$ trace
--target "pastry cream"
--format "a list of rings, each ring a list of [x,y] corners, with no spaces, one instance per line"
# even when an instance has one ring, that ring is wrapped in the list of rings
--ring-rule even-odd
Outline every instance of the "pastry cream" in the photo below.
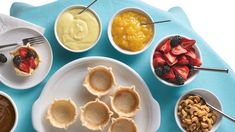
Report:
[[[86,11],[80,14],[78,13],[84,9],[82,8],[73,8],[67,10],[61,14],[58,20],[56,28],[57,34],[59,38],[59,39],[63,45],[72,50],[84,50],[91,47],[97,40],[99,36],[100,32],[100,24],[95,14],[89,10]]]

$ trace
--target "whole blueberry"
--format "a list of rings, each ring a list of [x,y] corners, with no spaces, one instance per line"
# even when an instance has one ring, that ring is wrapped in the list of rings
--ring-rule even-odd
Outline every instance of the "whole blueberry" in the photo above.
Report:
[[[22,59],[21,56],[18,55],[13,58],[13,62],[15,66],[19,66],[21,62]]]
[[[7,61],[7,57],[3,54],[1,52],[0,57],[0,62],[2,63],[6,63]]]

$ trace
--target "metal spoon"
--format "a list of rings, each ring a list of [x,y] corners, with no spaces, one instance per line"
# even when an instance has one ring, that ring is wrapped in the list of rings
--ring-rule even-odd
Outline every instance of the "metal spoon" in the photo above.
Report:
[[[212,105],[207,102],[206,101],[204,98],[197,94],[192,94],[190,95],[199,96],[204,103],[211,108],[217,112],[225,117],[233,122],[235,122],[235,118],[233,118],[230,116],[226,114]]]
[[[79,14],[81,14],[85,11],[92,5],[96,2],[98,1],[96,0],[93,1],[93,2],[88,5],[88,6],[78,13]]]
[[[160,23],[171,22],[171,20],[162,20],[164,21],[159,21],[147,23],[141,23],[141,25],[147,25]]]
[[[228,73],[229,71],[229,69],[224,69],[214,68],[210,68],[200,67],[192,66],[189,68],[192,68],[194,70],[199,70],[210,71],[217,72]]]

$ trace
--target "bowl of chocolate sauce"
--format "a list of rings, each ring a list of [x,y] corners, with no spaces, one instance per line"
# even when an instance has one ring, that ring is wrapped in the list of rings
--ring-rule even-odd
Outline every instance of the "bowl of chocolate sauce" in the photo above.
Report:
[[[18,120],[18,114],[16,106],[11,97],[7,94],[1,91],[0,92],[0,131],[3,132],[13,132],[16,127]]]

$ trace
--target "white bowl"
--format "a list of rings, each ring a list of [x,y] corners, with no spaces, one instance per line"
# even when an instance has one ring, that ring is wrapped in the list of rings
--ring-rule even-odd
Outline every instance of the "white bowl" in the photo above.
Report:
[[[86,6],[80,5],[74,5],[70,6],[66,8],[62,11],[60,13],[57,17],[56,21],[55,22],[54,29],[54,33],[56,38],[58,42],[63,48],[67,50],[75,53],[79,53],[87,51],[91,49],[96,45],[100,38],[102,33],[102,24],[100,20],[100,18],[96,12],[90,8],[86,9],[89,11],[94,14],[97,19],[97,22],[98,20],[100,30],[99,35],[96,41],[88,48],[81,50],[74,50],[67,47],[61,42],[59,37],[57,33],[57,28],[56,30],[57,26],[58,20],[63,13],[68,10],[78,8],[78,9],[85,8],[86,8]]]
[[[181,125],[181,123],[177,114],[177,109],[180,101],[186,96],[190,94],[194,94],[199,95],[208,102],[208,103],[222,111],[222,108],[221,103],[218,98],[214,94],[207,90],[203,89],[195,89],[190,91],[189,91],[185,93],[185,94],[180,97],[176,103],[174,113],[175,119],[178,126],[181,130],[181,131],[186,132],[184,128]],[[217,114],[217,119],[216,123],[215,123],[210,131],[211,132],[213,132],[217,130],[220,124],[222,119],[222,115],[221,114]]]
[[[18,111],[16,105],[13,100],[8,94],[1,91],[0,90],[0,95],[1,95],[7,98],[11,103],[14,109],[15,113],[15,121],[13,126],[11,130],[11,132],[15,132],[14,131],[18,123]]]
[[[108,26],[108,37],[113,47],[120,52],[127,55],[134,55],[139,54],[143,52],[150,47],[151,44],[155,34],[155,24],[152,25],[153,31],[153,36],[152,38],[145,47],[146,48],[141,49],[143,50],[137,51],[130,51],[120,48],[114,41],[112,35],[112,24],[115,17],[121,13],[129,11],[133,11],[138,13],[143,14],[147,17],[148,17],[149,21],[150,19],[152,23],[153,21],[153,20],[151,16],[145,11],[141,9],[134,7],[127,7],[129,8],[125,8],[121,9],[114,14],[111,19]]]
[[[194,75],[187,79],[183,85],[178,85],[167,81],[161,78],[157,75],[156,76],[155,70],[153,64],[153,58],[156,48],[165,40],[171,37],[178,35],[185,38],[190,39],[192,39],[188,37],[183,35],[177,34],[172,34],[170,35],[169,35],[165,37],[158,41],[158,42],[153,49],[152,52],[150,60],[150,63],[151,69],[154,75],[159,81],[168,86],[175,87],[181,87],[188,84],[193,81],[196,77],[198,75],[199,71],[196,71]],[[197,45],[197,43],[193,45],[194,48],[197,56],[199,57],[202,63],[203,63],[203,62],[200,49],[199,48]]]

